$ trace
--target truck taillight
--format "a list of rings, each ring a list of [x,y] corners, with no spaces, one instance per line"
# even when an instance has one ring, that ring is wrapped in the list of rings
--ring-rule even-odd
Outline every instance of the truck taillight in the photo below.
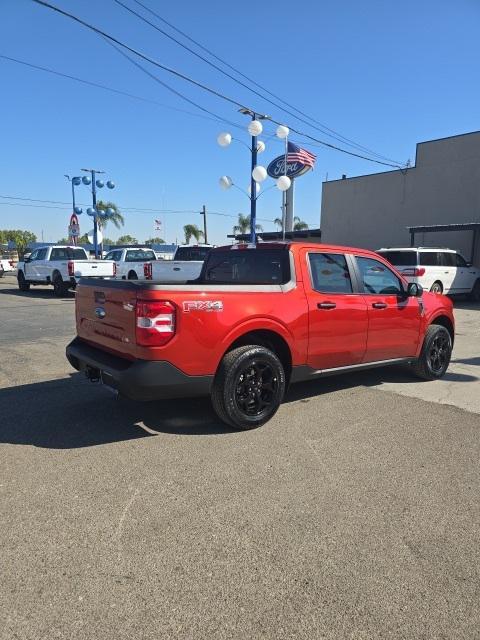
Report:
[[[162,346],[166,344],[171,340],[175,333],[175,307],[170,301],[152,301],[138,300],[136,308],[136,344],[144,346]]]
[[[144,273],[145,279],[150,280],[152,279],[152,266],[151,262],[146,262],[148,263],[144,263]]]
[[[409,268],[402,270],[402,274],[406,276],[412,276],[419,277],[424,275],[425,273],[425,268],[421,267],[420,268],[414,267],[413,268]]]
[[[113,264],[113,276],[115,277],[117,273],[117,266],[115,262]]]
[[[74,262],[72,261],[68,261],[68,274],[71,278],[72,277],[75,275],[74,272]]]

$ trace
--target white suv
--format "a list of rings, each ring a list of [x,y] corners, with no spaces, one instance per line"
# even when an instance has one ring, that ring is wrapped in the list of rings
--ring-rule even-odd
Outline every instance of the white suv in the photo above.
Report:
[[[480,301],[480,269],[474,267],[460,254],[454,250],[438,247],[397,247],[393,248],[383,248],[376,251],[395,266],[408,282],[417,282],[425,289],[435,293],[454,294],[468,293],[474,301]]]

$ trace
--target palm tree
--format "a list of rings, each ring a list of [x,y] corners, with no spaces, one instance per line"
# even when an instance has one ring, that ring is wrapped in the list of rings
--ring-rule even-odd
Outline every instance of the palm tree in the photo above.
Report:
[[[295,231],[307,230],[309,227],[307,223],[303,221],[297,216],[295,216],[293,220],[294,224],[293,229]],[[281,218],[277,218],[274,220],[274,224],[278,225],[281,231],[283,228],[283,221]]]
[[[239,213],[238,216],[238,223],[233,228],[233,234],[246,234],[250,229],[250,216]],[[263,226],[256,224],[254,229],[258,232],[263,231]]]
[[[185,238],[185,243],[189,245],[190,239],[193,237],[198,243],[203,236],[204,238],[204,232],[199,229],[197,225],[193,224],[188,224],[183,227]]]
[[[106,212],[107,209],[113,209],[113,213],[109,214],[105,213],[102,217],[98,216],[98,225],[100,229],[104,229],[109,222],[112,222],[117,229],[124,225],[124,217],[120,212],[116,204],[112,202],[105,202],[101,200],[97,202],[96,207],[98,211]]]

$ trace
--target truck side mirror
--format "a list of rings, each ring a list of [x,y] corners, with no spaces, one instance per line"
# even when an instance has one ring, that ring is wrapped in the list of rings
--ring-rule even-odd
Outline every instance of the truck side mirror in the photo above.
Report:
[[[407,293],[409,297],[421,297],[423,294],[423,288],[420,284],[414,282],[410,283],[409,282],[407,289]]]

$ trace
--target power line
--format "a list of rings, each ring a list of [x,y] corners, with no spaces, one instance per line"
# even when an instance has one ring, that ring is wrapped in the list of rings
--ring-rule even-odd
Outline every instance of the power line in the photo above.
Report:
[[[146,61],[212,94],[242,109],[247,108],[236,100],[200,82],[193,79],[178,71],[160,63],[139,51],[123,43],[117,39],[98,28],[67,12],[43,0],[31,0],[35,3],[50,9],[73,20],[81,25],[136,55]],[[401,169],[399,165],[385,162],[346,150],[316,138],[308,134],[303,133],[291,127],[292,131],[324,146],[352,156],[385,166]],[[277,124],[284,124],[267,116],[273,122]]]
[[[284,100],[244,74],[169,22],[157,13],[138,0],[133,1],[161,21],[203,50],[222,64],[230,69],[256,86],[260,89],[288,107],[292,109],[309,120],[309,122],[299,117],[287,109],[279,105],[236,78],[178,40],[134,10],[126,5],[120,0],[113,0],[115,2],[147,24],[224,75],[266,101],[299,120],[324,134],[348,145],[369,153],[387,161],[396,162],[396,161],[380,154],[346,137],[310,116]],[[320,126],[311,125],[311,122],[315,123]]]
[[[99,83],[94,82],[68,74],[57,71],[53,69],[37,65],[12,57],[0,54],[0,58],[12,62],[37,70],[75,81],[121,95],[155,105],[178,112],[219,123],[227,123],[239,128],[241,127],[220,116],[210,117],[161,103],[161,102],[107,86]]]

